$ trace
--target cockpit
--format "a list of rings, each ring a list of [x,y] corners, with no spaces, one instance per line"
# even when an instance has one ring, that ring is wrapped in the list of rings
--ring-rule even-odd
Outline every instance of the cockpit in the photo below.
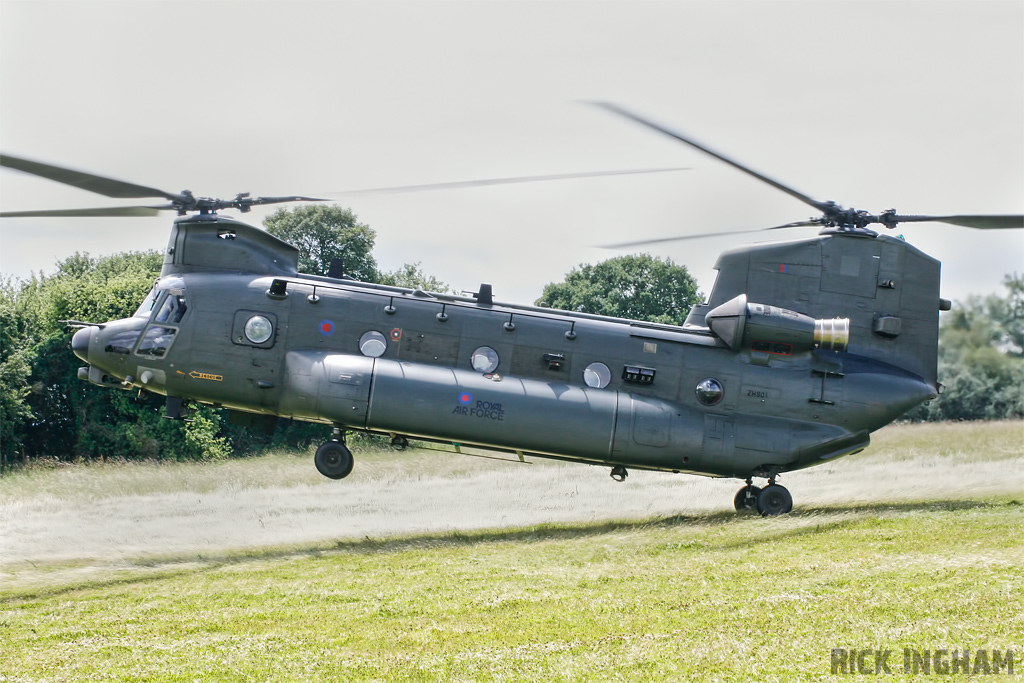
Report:
[[[97,355],[89,356],[91,346],[93,354],[100,351],[110,359],[120,357],[125,360],[133,354],[138,357],[151,360],[164,358],[171,347],[188,310],[188,298],[184,280],[178,277],[166,277],[157,281],[152,289],[131,318],[81,330],[73,338],[72,347],[77,356],[93,364],[110,365]],[[117,365],[123,368],[123,360]]]
[[[175,324],[180,323],[187,310],[187,302],[184,281],[180,278],[172,277],[159,280],[155,283],[153,288],[133,315],[136,318],[150,318],[156,310],[153,322],[162,322]]]
[[[177,325],[182,321],[188,309],[187,296],[184,282],[181,278],[170,277],[158,280],[151,291],[135,313],[134,318],[150,319],[151,324],[146,327],[135,349],[137,355],[149,358],[160,358],[166,355],[178,331]]]

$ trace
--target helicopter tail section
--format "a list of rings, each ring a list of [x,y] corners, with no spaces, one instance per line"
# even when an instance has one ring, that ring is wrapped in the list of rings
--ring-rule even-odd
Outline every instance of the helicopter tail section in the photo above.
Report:
[[[846,354],[876,360],[920,378],[927,385],[937,390],[937,353],[939,310],[948,307],[939,296],[940,263],[903,240],[866,232],[848,232],[827,230],[815,238],[779,243],[749,245],[724,252],[715,267],[720,273],[708,303],[692,310],[686,325],[706,326],[715,324],[715,310],[742,295],[763,304],[791,310],[817,320],[849,319],[849,342]],[[838,363],[844,354],[836,351],[835,356]]]

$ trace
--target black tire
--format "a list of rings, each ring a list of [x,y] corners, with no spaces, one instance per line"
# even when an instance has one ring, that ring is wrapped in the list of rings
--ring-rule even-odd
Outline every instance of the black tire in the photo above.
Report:
[[[354,465],[354,459],[352,454],[345,444],[335,441],[325,443],[318,448],[314,458],[314,462],[318,471],[326,477],[333,479],[342,479],[350,474]]]
[[[786,488],[780,485],[775,484],[771,484],[760,491],[757,498],[757,510],[763,516],[775,516],[788,513],[792,510],[792,496]]]
[[[737,511],[743,511],[755,509],[757,505],[757,500],[761,489],[754,485],[749,485],[741,488],[734,497],[734,506]]]

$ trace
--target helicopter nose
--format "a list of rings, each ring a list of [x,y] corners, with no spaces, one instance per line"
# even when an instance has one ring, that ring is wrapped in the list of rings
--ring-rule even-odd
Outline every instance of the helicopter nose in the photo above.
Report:
[[[98,328],[94,327],[88,327],[78,330],[73,336],[71,344],[74,354],[83,361],[88,362],[88,351],[93,333]]]

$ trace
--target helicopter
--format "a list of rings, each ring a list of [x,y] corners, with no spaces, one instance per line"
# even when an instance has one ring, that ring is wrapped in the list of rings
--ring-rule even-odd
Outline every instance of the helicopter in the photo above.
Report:
[[[931,220],[980,229],[1024,228],[1024,215],[902,215],[891,209],[874,214],[809,197],[671,129],[612,103],[593,103],[734,167],[816,209],[821,216],[769,228],[818,227],[817,236],[733,247],[719,256],[717,278],[706,302],[694,306],[681,326],[496,301],[489,283],[470,294],[441,293],[356,281],[335,265],[326,276],[299,273],[297,248],[220,211],[281,202],[324,200],[301,196],[215,199],[170,192],[7,155],[0,156],[0,165],[116,198],[163,198],[168,204],[76,210],[2,212],[0,216],[127,216],[176,211],[159,278],[133,317],[96,324],[72,321],[71,351],[85,363],[77,376],[102,388],[143,390],[166,397],[166,417],[183,420],[191,402],[228,410],[229,419],[269,426],[284,418],[332,425],[332,438],[317,448],[313,464],[326,478],[343,479],[353,471],[354,457],[345,440],[350,431],[386,435],[400,448],[414,440],[513,454],[519,461],[539,457],[608,467],[614,480],[625,481],[629,468],[741,479],[734,508],[772,517],[792,511],[792,494],[776,480],[784,473],[821,464],[867,448],[872,433],[943,391],[937,375],[939,313],[952,305],[939,296],[940,262],[906,242],[868,228]],[[691,235],[623,243],[619,247],[698,237]]]

